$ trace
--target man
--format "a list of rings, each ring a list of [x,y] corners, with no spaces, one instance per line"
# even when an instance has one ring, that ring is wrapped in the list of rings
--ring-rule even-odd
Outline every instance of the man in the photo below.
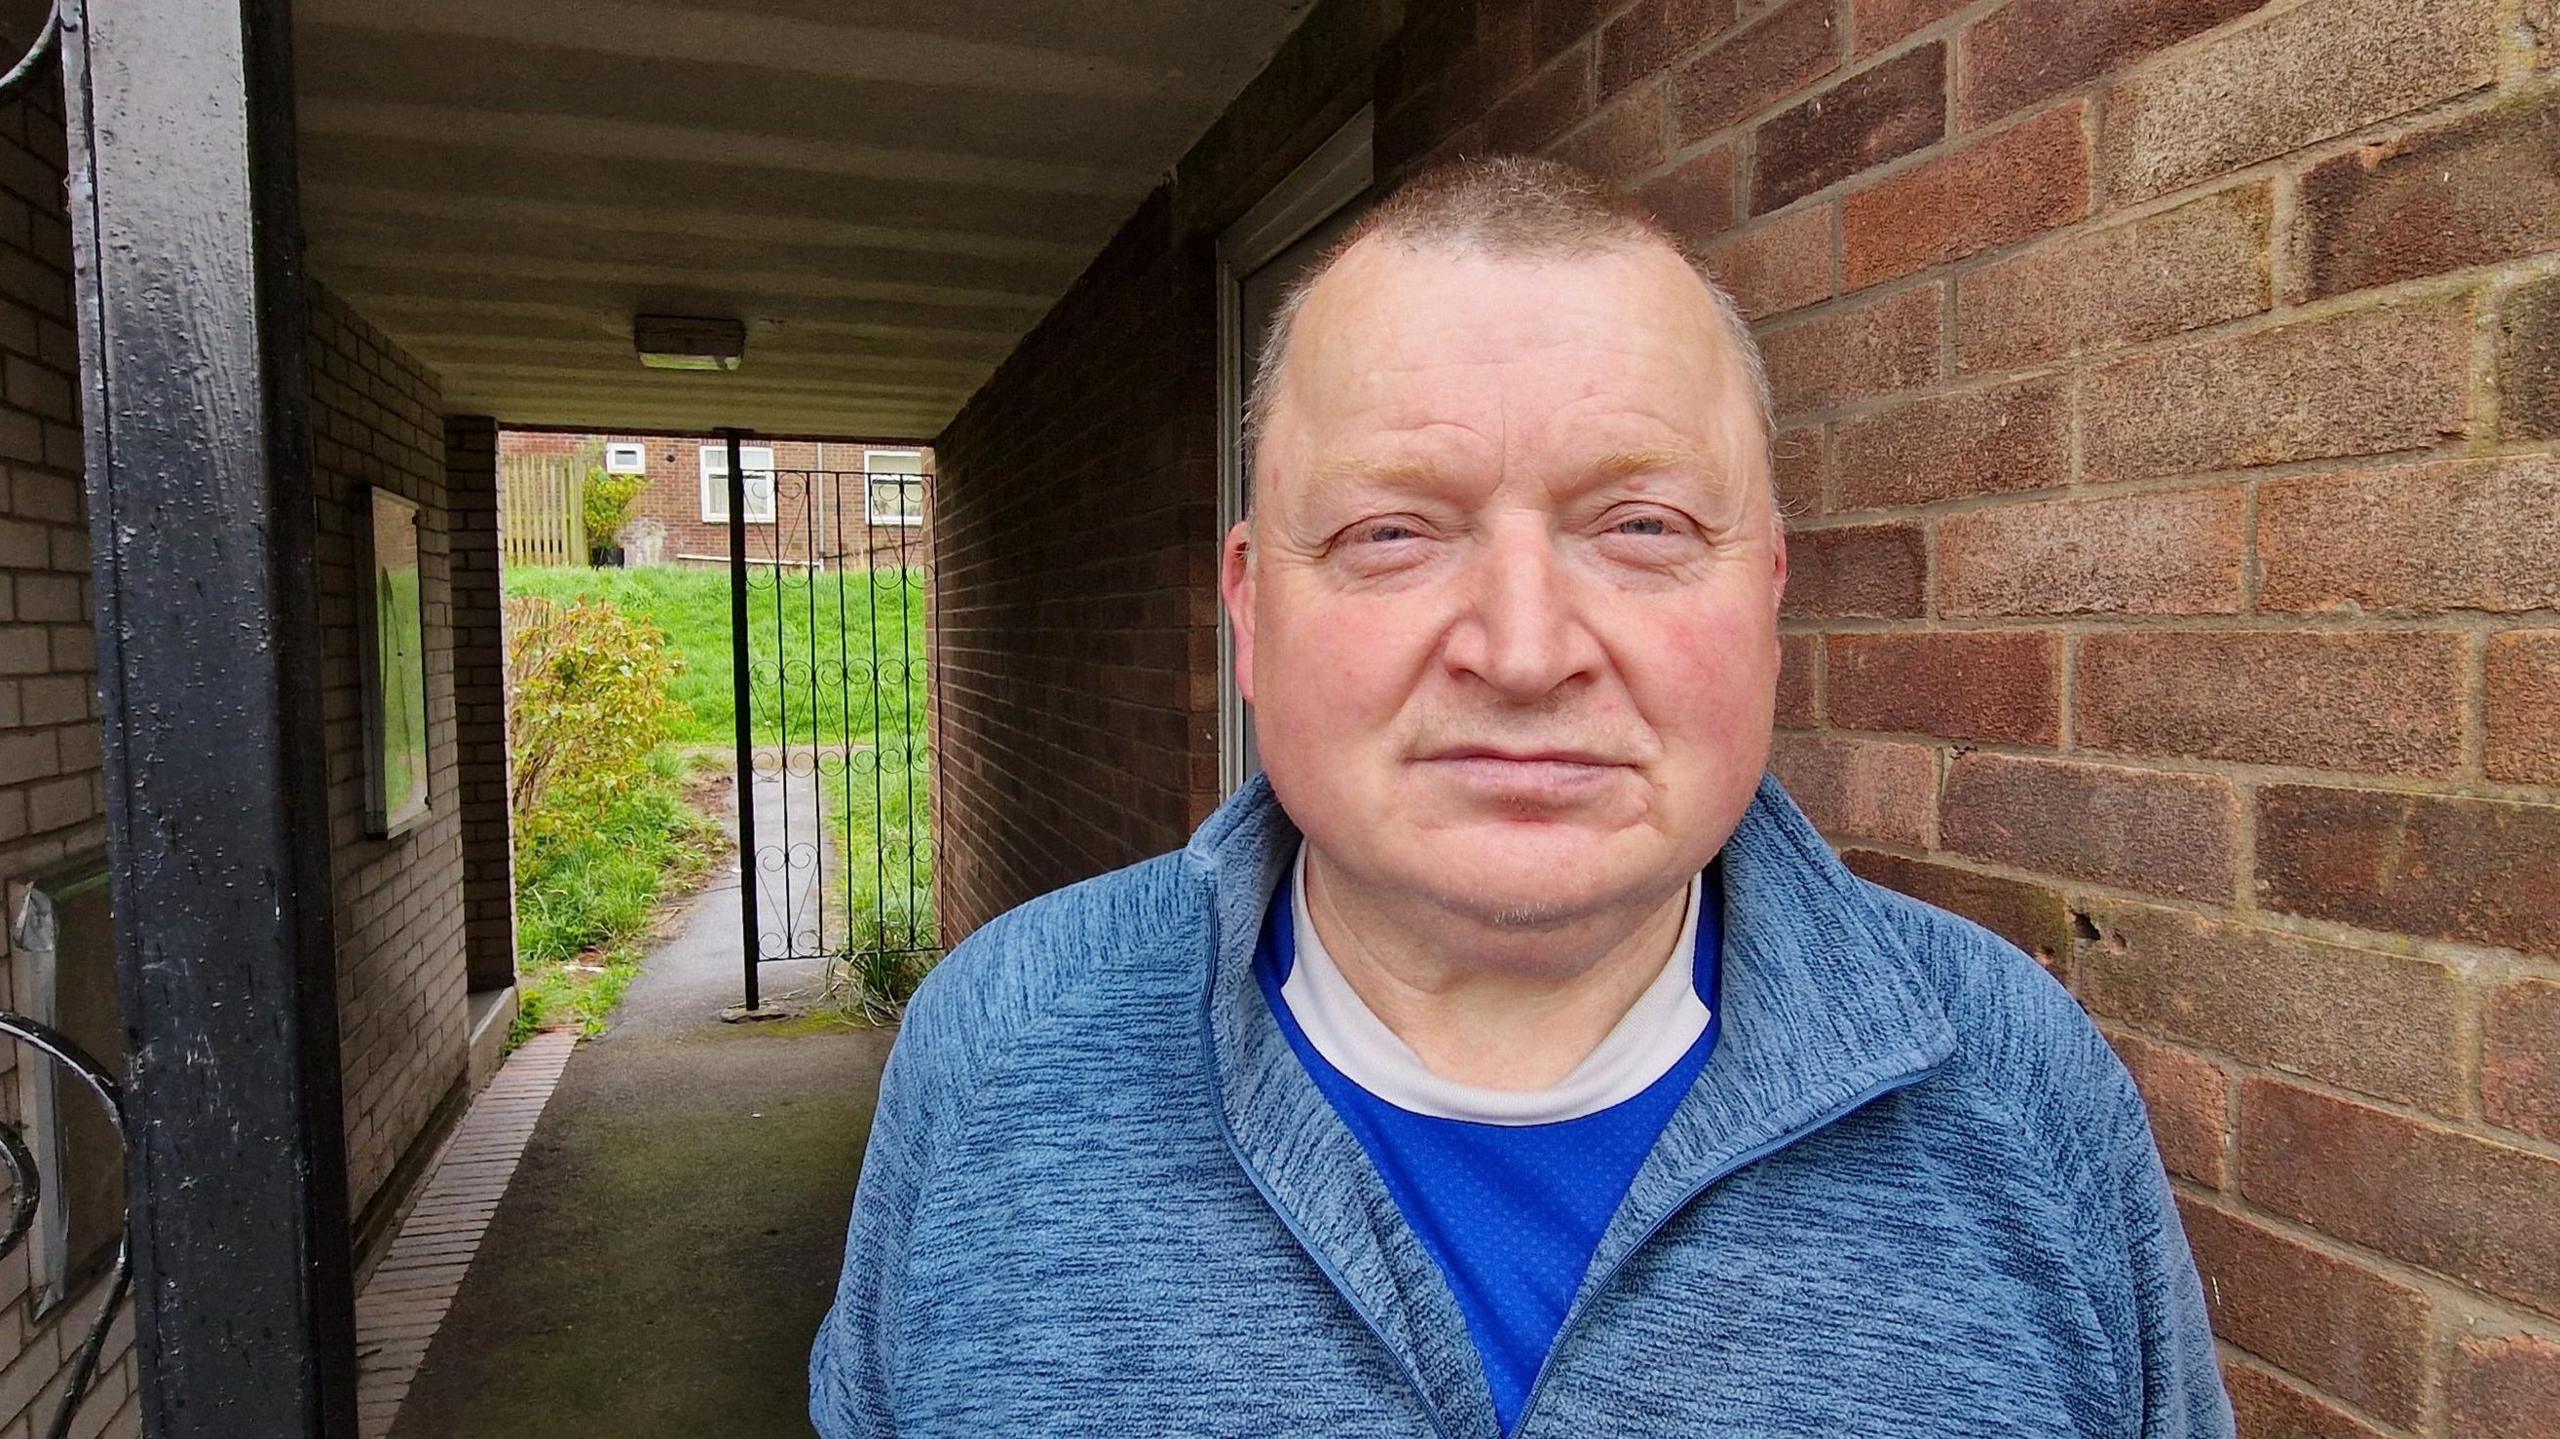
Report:
[[[2197,1282],[2137,1094],[2093,1027],[2032,961],[1977,927],[1851,877],[1763,770],[1770,737],[1785,547],[1769,484],[1767,404],[1747,330],[1655,225],[1561,165],[1505,159],[1428,174],[1370,213],[1286,307],[1256,385],[1253,515],[1226,539],[1223,585],[1266,768],[1176,853],[1026,904],[972,936],[918,993],[888,1072],[854,1211],[840,1296],[813,1353],[813,1417],[821,1434],[1794,1435],[2222,1435],[2231,1430]]]

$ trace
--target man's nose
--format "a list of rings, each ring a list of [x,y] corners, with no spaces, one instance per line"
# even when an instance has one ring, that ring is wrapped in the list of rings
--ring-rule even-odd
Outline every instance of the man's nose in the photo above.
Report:
[[[1598,663],[1598,645],[1585,623],[1581,596],[1545,525],[1521,523],[1499,530],[1469,558],[1466,580],[1466,609],[1451,632],[1446,657],[1451,668],[1482,680],[1506,698],[1527,702],[1539,700]]]

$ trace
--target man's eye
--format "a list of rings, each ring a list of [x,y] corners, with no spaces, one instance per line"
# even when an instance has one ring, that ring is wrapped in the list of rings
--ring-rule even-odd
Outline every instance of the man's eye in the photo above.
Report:
[[[1418,537],[1418,531],[1407,525],[1391,522],[1381,522],[1362,527],[1355,532],[1354,539],[1364,543],[1383,543],[1414,538]]]
[[[1658,515],[1633,515],[1620,520],[1612,527],[1614,533],[1648,537],[1667,536],[1673,532],[1670,522],[1666,517]]]

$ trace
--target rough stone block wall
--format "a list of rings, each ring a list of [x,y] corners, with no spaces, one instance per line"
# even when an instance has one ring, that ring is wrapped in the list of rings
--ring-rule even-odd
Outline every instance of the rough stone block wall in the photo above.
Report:
[[[2560,10],[2537,0],[1414,0],[1381,46],[1348,3],[1325,3],[939,440],[942,901],[950,938],[1042,890],[1175,845],[1216,794],[1214,233],[1360,104],[1375,99],[1382,175],[1456,152],[1534,151],[1576,160],[1646,198],[1737,291],[1766,347],[1781,420],[1778,479],[1794,524],[1777,769],[1860,872],[1980,919],[2044,959],[2102,1020],[2147,1094],[2206,1279],[2248,1435],[2547,1436],[2560,1401],[2560,509]]]
[[[319,588],[324,639],[324,705],[332,820],[341,1041],[351,1203],[360,1215],[465,1071],[467,975],[453,575],[454,523],[447,497],[445,422],[435,377],[319,284],[312,284],[308,355],[319,527]],[[420,557],[430,761],[428,813],[412,827],[389,840],[367,837],[361,658],[356,627],[364,615],[365,486],[379,486],[420,504]]]
[[[1527,150],[1574,159],[1643,196],[1695,243],[1750,313],[1767,353],[1781,429],[1779,480],[1793,524],[1777,770],[1860,872],[1982,920],[2042,958],[2104,1023],[2148,1096],[2208,1288],[2245,1434],[2544,1436],[2560,1419],[2560,629],[2560,28],[2551,9],[2492,0],[1864,0],[1415,3],[1379,75],[1383,166],[1465,151]]]

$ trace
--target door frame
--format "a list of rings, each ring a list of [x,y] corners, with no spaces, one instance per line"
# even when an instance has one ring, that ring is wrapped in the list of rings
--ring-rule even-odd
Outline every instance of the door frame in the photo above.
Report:
[[[1217,247],[1216,281],[1220,427],[1217,543],[1222,565],[1225,536],[1244,515],[1244,457],[1242,451],[1242,407],[1250,377],[1240,349],[1242,287],[1249,276],[1370,189],[1374,181],[1374,107],[1366,105],[1221,234]],[[1236,680],[1233,624],[1221,602],[1218,623],[1220,781],[1222,797],[1233,793],[1248,777],[1243,757],[1247,712]]]

